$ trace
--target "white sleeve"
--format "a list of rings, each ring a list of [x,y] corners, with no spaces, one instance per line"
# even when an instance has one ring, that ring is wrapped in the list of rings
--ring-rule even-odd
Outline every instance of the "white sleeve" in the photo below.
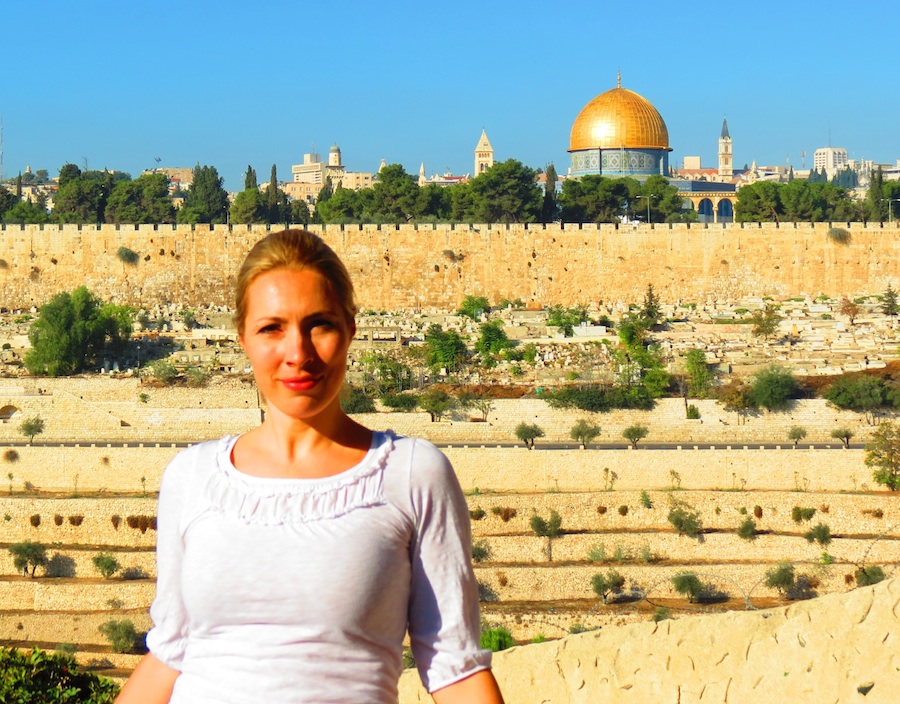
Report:
[[[471,562],[470,521],[466,502],[452,467],[446,457],[427,441],[413,440],[410,473],[410,499],[416,522],[416,530],[411,551],[411,590],[408,616],[411,645],[420,676],[426,689],[432,692],[490,667],[492,652],[480,648],[480,631],[478,591]]]
[[[182,522],[185,503],[188,499],[188,481],[193,463],[189,461],[189,455],[196,455],[195,452],[185,451],[177,455],[166,468],[161,483],[157,514],[157,544],[156,548],[157,570],[156,594],[150,609],[150,615],[154,625],[147,635],[147,649],[167,666],[180,671],[187,640],[187,617],[181,594],[182,564],[184,549],[182,530]]]

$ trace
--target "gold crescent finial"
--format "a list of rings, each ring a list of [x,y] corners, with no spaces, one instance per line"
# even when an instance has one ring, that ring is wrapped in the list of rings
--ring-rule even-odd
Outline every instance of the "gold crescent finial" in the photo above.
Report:
[[[621,88],[621,73],[620,68],[617,72],[617,87],[620,88]]]

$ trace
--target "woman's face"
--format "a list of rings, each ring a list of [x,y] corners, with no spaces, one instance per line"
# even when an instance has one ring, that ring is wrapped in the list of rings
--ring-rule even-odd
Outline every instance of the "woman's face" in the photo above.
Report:
[[[348,321],[327,280],[315,270],[276,269],[258,276],[246,290],[246,316],[240,342],[252,365],[259,390],[266,399],[271,413],[275,410],[294,419],[310,421],[329,413],[339,412],[338,396],[345,376],[347,351],[355,331],[355,325]]]

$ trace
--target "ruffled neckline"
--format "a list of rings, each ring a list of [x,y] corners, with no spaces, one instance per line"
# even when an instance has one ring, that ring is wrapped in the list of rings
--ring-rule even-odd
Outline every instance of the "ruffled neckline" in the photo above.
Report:
[[[391,431],[381,432],[375,431],[367,454],[358,464],[336,475],[314,479],[257,477],[243,473],[234,466],[230,458],[237,436],[228,436],[222,439],[216,454],[216,465],[204,490],[204,495],[211,509],[246,523],[265,525],[296,524],[338,517],[353,510],[386,503],[383,488],[383,471],[394,445],[395,436]]]

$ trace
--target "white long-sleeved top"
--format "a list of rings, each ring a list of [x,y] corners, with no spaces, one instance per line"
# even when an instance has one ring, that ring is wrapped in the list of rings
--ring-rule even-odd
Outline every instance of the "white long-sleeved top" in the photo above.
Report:
[[[490,652],[480,648],[477,587],[471,565],[471,539],[467,506],[448,459],[427,441],[375,432],[369,452],[358,465],[337,475],[318,479],[280,479],[253,477],[237,470],[230,459],[236,436],[199,444],[179,454],[165,470],[158,508],[157,593],[150,612],[154,625],[146,640],[155,657],[179,672],[171,704],[267,704],[351,702],[395,703],[406,627],[421,677],[430,692],[490,667]]]

